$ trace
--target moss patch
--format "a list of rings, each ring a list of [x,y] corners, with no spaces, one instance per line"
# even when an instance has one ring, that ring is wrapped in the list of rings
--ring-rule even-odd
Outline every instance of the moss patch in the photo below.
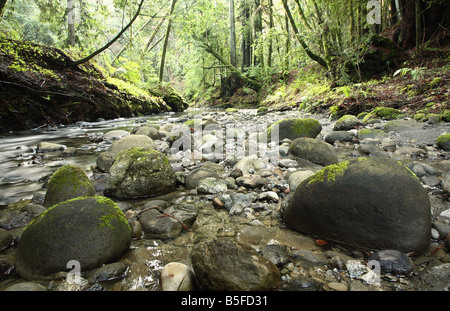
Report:
[[[376,118],[382,118],[386,120],[391,120],[396,119],[402,116],[402,112],[397,109],[385,107],[377,107],[364,117],[363,122],[367,122],[371,119]]]
[[[319,171],[311,177],[311,178],[308,183],[308,185],[313,184],[317,182],[331,181],[335,181],[336,177],[340,175],[343,175],[349,164],[348,160],[337,164],[330,165]]]

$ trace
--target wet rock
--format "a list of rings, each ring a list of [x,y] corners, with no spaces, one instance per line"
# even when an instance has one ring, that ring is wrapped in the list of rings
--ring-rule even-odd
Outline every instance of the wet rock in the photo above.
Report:
[[[120,279],[125,277],[129,268],[125,263],[121,262],[115,262],[117,263],[113,263],[105,265],[96,270],[88,279],[88,282],[91,284],[95,283]]]
[[[171,262],[164,266],[161,272],[160,278],[161,290],[164,291],[191,291],[195,289],[195,276],[192,268],[182,263],[176,262]]]
[[[290,148],[290,153],[297,157],[307,160],[313,163],[325,166],[328,165],[334,164],[339,162],[337,155],[331,145],[322,141],[315,139],[303,137],[304,138],[298,138],[293,141]]]
[[[249,171],[255,171],[261,170],[266,168],[266,164],[264,163],[263,159],[259,158],[255,155],[251,155],[243,158],[237,162],[233,168],[233,170],[239,169],[244,175],[249,173]]]
[[[312,278],[300,276],[290,279],[283,289],[287,290],[288,291],[320,291],[322,287],[321,284]]]
[[[53,152],[63,151],[66,147],[65,145],[47,142],[39,142],[37,146],[37,151],[38,153]]]
[[[121,139],[123,137],[130,135],[130,132],[129,132],[125,130],[112,130],[102,135],[103,140],[108,141],[112,141]]]
[[[7,291],[46,291],[47,289],[43,286],[37,283],[31,282],[20,282],[9,286],[2,290]]]
[[[70,199],[82,196],[95,195],[95,188],[85,173],[81,168],[71,165],[67,165],[58,169],[52,176],[48,183],[47,189],[43,206],[45,207],[49,207],[67,200]]]
[[[437,138],[436,143],[438,147],[446,151],[450,151],[450,134],[445,134],[441,135]]]
[[[343,162],[339,164],[326,167],[300,184],[282,211],[282,220],[290,227],[301,232],[317,235],[327,239],[336,240],[349,244],[374,249],[396,249],[406,252],[414,251],[419,253],[427,250],[430,242],[431,228],[430,201],[427,193],[418,179],[406,168],[396,161],[390,159],[372,158],[362,158],[352,162]]]
[[[3,229],[0,228],[0,252],[4,250],[10,246],[13,240],[13,236],[7,231]]]
[[[421,290],[430,291],[450,291],[450,263],[446,263],[440,265],[434,266],[429,268],[420,274],[418,281]]]
[[[158,140],[162,138],[163,136],[156,128],[148,126],[143,126],[139,128],[138,128],[135,134],[138,135],[144,135],[149,137],[153,140]]]
[[[350,131],[333,131],[327,134],[326,134],[324,138],[325,142],[330,143],[328,144],[333,144],[338,141],[345,142],[352,142],[355,138],[356,137],[354,133]]]
[[[153,140],[149,137],[145,135],[141,135],[131,134],[132,135],[127,135],[113,142],[106,152],[101,153],[97,158],[96,163],[98,169],[105,172],[109,171],[118,153],[127,149],[135,148],[139,148],[147,150],[157,149],[156,145]]]
[[[333,130],[334,131],[347,131],[352,129],[359,125],[361,125],[361,122],[356,116],[352,115],[346,115],[342,117],[335,123]]]
[[[228,187],[226,182],[222,179],[215,178],[213,177],[209,177],[207,178],[201,179],[198,185],[197,190],[199,193],[208,194],[216,194],[224,192],[228,190]]]
[[[25,279],[34,279],[47,278],[53,274],[67,269],[67,263],[75,258],[80,264],[82,271],[86,271],[98,267],[119,257],[128,249],[131,241],[131,230],[124,214],[116,204],[108,198],[100,197],[85,197],[67,201],[54,206],[30,223],[23,232],[16,252],[16,272]]]
[[[301,119],[295,118],[290,119],[285,119],[280,121],[273,124],[259,136],[259,141],[280,141],[286,138],[293,140],[300,137],[308,137],[313,138],[317,137],[320,133],[322,129],[320,122],[314,119],[310,118],[305,118]]]
[[[288,183],[291,190],[294,191],[301,182],[313,175],[314,175],[314,172],[309,170],[304,170],[300,171],[297,171],[290,174],[288,179]]]
[[[109,197],[114,197],[124,199],[148,197],[158,195],[166,194],[174,190],[176,185],[176,177],[172,167],[167,159],[165,155],[155,150],[147,150],[139,148],[127,149],[119,153],[110,171],[103,194]]]
[[[197,217],[197,212],[194,206],[186,204],[179,207],[172,206],[163,211],[156,209],[150,209],[144,212],[140,216],[139,221],[141,224],[147,238],[162,239],[172,239],[176,237],[184,230],[189,228],[195,221]]]
[[[212,177],[213,178],[218,178],[219,176],[213,171],[209,169],[205,168],[196,168],[188,173],[186,176],[185,185],[187,189],[195,189],[199,184],[201,180]]]
[[[279,245],[267,245],[261,250],[261,254],[266,258],[269,260],[279,268],[284,267],[282,266],[286,264],[290,261],[286,253],[286,252],[285,248]]]
[[[414,265],[411,259],[401,252],[397,250],[384,250],[373,253],[369,256],[368,261],[375,260],[380,263],[381,273],[385,274],[400,275],[407,275],[414,269]]]
[[[7,209],[0,209],[0,228],[8,230],[16,228],[25,226],[35,217],[45,211],[45,208],[42,206],[31,202],[27,200],[21,204],[21,201],[8,205]]]
[[[202,288],[209,290],[246,291],[267,290],[271,290],[277,287],[280,282],[280,273],[274,264],[260,255],[249,246],[226,239],[218,239],[205,242],[201,242],[195,246],[191,256],[192,265],[197,279]]]

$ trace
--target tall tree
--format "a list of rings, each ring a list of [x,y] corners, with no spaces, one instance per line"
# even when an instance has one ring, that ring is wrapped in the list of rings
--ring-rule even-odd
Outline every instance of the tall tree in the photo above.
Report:
[[[234,0],[229,0],[229,9],[230,31],[230,63],[233,67],[237,67],[236,45],[236,41],[235,18],[235,13]],[[230,94],[234,94],[237,88],[238,82],[238,78],[236,74],[232,72],[231,71],[230,80]]]
[[[68,36],[68,46],[73,47],[74,47],[76,43],[75,28],[75,11],[74,0],[67,0],[67,16]]]
[[[165,35],[165,37],[163,45],[162,53],[160,65],[159,76],[159,83],[161,84],[163,80],[165,62],[167,47],[170,33],[173,16],[174,11],[177,0],[172,0],[169,13],[170,15]]]
[[[295,37],[300,44],[303,48],[308,56],[322,66],[323,68],[328,69],[328,65],[326,61],[319,55],[313,52],[305,41],[302,37],[298,29],[294,19],[292,15],[288,5],[287,0],[282,0],[282,3],[295,35]]]

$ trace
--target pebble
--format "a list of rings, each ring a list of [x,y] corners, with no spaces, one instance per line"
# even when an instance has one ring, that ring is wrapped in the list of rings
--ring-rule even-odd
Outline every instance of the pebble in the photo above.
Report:
[[[330,282],[332,283],[328,283],[328,287],[336,291],[348,291],[348,287],[345,283],[341,282]]]

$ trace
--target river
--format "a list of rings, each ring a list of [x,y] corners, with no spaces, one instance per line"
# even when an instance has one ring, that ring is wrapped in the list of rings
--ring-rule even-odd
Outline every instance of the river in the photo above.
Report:
[[[90,142],[89,135],[97,133],[105,133],[112,130],[129,130],[142,125],[156,125],[175,121],[182,113],[171,113],[128,118],[121,118],[110,120],[100,120],[96,122],[78,122],[74,124],[65,126],[47,126],[34,129],[0,134],[0,207],[16,202],[22,199],[31,199],[34,194],[45,194],[43,187],[45,177],[54,172],[58,168],[67,164],[75,164],[86,169],[89,175],[91,165],[95,165],[98,154],[106,149],[110,145]],[[73,147],[77,149],[77,156],[61,156],[61,152],[40,154],[37,150],[38,143],[43,141],[61,144],[67,147]]]

